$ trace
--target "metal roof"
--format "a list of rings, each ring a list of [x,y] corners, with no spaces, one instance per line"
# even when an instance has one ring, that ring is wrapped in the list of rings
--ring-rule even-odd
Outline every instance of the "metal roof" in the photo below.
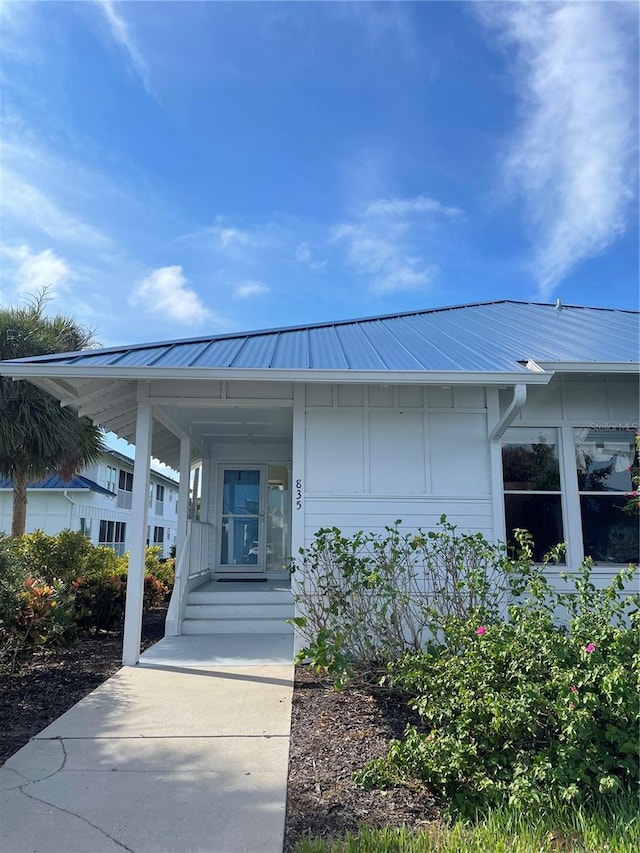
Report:
[[[111,348],[29,358],[4,363],[81,367],[180,368],[201,369],[221,369],[379,371],[527,372],[526,361],[549,363],[637,363],[640,350],[639,311],[519,302],[504,300],[326,323]]]
[[[69,480],[65,480],[57,474],[53,474],[39,481],[30,481],[28,484],[28,489],[52,490],[56,489],[63,490],[88,490],[96,492],[100,494],[115,497],[115,493],[101,486],[93,480],[80,475],[75,476]],[[11,479],[0,477],[0,489],[13,489],[13,484]]]

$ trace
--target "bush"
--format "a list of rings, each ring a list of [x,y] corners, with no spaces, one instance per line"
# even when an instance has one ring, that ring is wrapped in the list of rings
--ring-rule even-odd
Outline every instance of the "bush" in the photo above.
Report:
[[[86,535],[79,531],[65,530],[54,536],[49,535],[40,530],[21,537],[18,541],[18,546],[26,567],[32,576],[41,578],[50,584],[59,581],[67,584],[80,577],[84,578],[117,573],[126,569],[127,562],[125,557],[119,557],[112,548],[93,545]]]
[[[425,643],[446,640],[444,627],[450,619],[496,620],[514,595],[518,595],[535,572],[527,537],[522,537],[522,553],[514,559],[509,558],[505,546],[491,544],[480,534],[462,534],[442,515],[436,531],[402,534],[399,519],[382,534],[359,532],[351,538],[343,537],[339,528],[324,528],[318,531],[311,546],[300,550],[300,574],[295,600],[302,615],[292,620],[308,644],[298,655],[297,662],[307,659],[317,668],[328,670],[338,686],[357,669],[360,675],[377,672],[379,667],[409,651],[419,652]]]
[[[70,590],[72,599],[71,616],[77,627],[91,635],[101,631],[112,631],[119,630],[123,623],[126,601],[127,573],[116,574],[78,579],[72,582]],[[144,610],[159,606],[165,599],[167,589],[163,582],[152,575],[146,574],[144,579],[143,606]]]
[[[5,628],[12,620],[19,603],[19,595],[23,588],[28,575],[18,549],[16,539],[0,535],[0,638],[4,635]]]
[[[621,572],[605,590],[597,591],[591,581],[591,566],[588,560],[571,580],[572,593],[557,592],[541,577],[535,577],[522,601],[509,607],[509,621],[486,622],[452,617],[446,625],[447,643],[416,655],[408,655],[389,667],[388,686],[400,692],[421,718],[421,726],[408,728],[403,739],[393,743],[386,758],[370,763],[356,778],[365,786],[389,785],[401,778],[418,777],[449,800],[454,811],[468,815],[488,806],[550,807],[554,801],[585,802],[614,791],[629,791],[637,780],[638,756],[637,732],[639,719],[637,698],[640,628],[637,611],[628,618],[629,601],[618,594],[633,577],[633,568]],[[559,620],[566,612],[569,624]],[[635,595],[632,606],[640,603]]]
[[[145,554],[145,573],[154,577],[161,581],[164,585],[166,589],[164,596],[165,599],[169,597],[173,588],[175,580],[175,558],[162,559],[160,556],[162,550],[160,546],[147,546]]]

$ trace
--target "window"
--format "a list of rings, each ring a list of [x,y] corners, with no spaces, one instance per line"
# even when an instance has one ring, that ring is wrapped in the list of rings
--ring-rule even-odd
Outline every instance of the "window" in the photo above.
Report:
[[[562,510],[560,469],[558,453],[557,430],[548,428],[511,428],[505,434],[502,447],[502,460],[504,487],[505,515],[508,544],[514,544],[513,530],[519,528],[528,530],[534,538],[534,559],[539,562],[551,547],[564,541]]]
[[[92,520],[87,518],[81,517],[80,520],[80,530],[83,534],[89,538],[91,538],[91,534]]]
[[[111,466],[107,466],[106,472],[106,476],[105,485],[108,490],[114,492],[116,491],[117,473],[117,469]]]
[[[164,528],[159,526],[154,526],[154,545],[162,545],[164,542]]]
[[[126,522],[119,522],[100,520],[99,544],[112,548],[120,555],[124,554],[125,546],[125,540]]]
[[[609,430],[584,428],[575,430],[575,454],[578,483],[584,553],[598,563],[639,563],[639,537],[637,520],[622,511],[628,499],[625,495],[633,489],[630,468],[637,463],[635,451],[635,436],[632,430]]]
[[[157,484],[156,487],[156,515],[163,516],[164,512],[164,493],[165,491],[164,486]]]
[[[131,472],[120,470],[119,475],[118,489],[117,506],[120,508],[131,509],[132,501],[133,475]]]

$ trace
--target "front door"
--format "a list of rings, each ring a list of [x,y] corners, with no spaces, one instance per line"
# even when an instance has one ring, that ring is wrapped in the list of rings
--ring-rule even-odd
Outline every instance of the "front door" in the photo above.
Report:
[[[264,561],[262,557],[262,541],[264,537],[263,486],[263,471],[261,466],[248,468],[222,468],[222,510],[220,552],[219,557],[221,572],[264,572]]]
[[[244,466],[220,466],[220,478],[221,536],[218,551],[218,572],[226,574],[280,572],[288,570],[289,544],[289,473],[287,465],[250,465]]]

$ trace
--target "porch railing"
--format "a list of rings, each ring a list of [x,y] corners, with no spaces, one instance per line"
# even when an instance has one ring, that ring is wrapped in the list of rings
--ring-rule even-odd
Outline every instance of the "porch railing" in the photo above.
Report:
[[[167,613],[165,632],[166,636],[175,636],[179,635],[185,597],[196,578],[209,573],[209,553],[210,539],[212,527],[207,522],[187,521],[187,533],[176,566],[174,587],[172,593]]]

